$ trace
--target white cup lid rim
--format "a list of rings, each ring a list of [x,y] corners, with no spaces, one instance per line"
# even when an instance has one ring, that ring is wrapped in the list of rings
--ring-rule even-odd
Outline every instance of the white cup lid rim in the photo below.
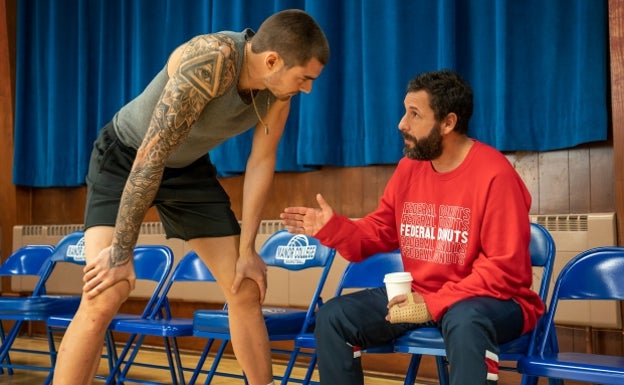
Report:
[[[393,272],[395,273],[390,273],[386,274],[384,278],[384,282],[393,281],[393,282],[402,281],[411,281],[412,277],[411,273],[407,272]]]

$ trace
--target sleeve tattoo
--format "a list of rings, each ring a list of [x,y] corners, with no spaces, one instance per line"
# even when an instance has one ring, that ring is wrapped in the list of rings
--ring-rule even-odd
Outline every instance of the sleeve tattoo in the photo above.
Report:
[[[121,198],[110,260],[111,267],[127,264],[132,256],[132,251],[137,241],[141,224],[147,211],[151,205],[161,181],[166,159],[187,136],[192,126],[207,103],[212,99],[220,95],[231,85],[235,78],[239,54],[232,39],[222,34],[211,34],[196,37],[189,41],[183,53],[179,67],[168,81],[156,106],[146,135],[139,149]]]

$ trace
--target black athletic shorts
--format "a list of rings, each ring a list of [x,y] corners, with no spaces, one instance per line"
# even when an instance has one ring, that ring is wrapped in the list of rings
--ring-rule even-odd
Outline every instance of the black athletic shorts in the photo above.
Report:
[[[240,227],[232,210],[229,197],[216,178],[216,169],[207,155],[188,166],[181,168],[165,168],[162,182],[153,203],[158,212],[168,238],[179,238],[185,240],[204,237],[216,237],[240,234]],[[87,177],[87,200],[85,214],[85,229],[99,225],[114,226],[119,208],[120,198],[137,151],[122,144],[115,134],[112,122],[103,128],[94,144]]]

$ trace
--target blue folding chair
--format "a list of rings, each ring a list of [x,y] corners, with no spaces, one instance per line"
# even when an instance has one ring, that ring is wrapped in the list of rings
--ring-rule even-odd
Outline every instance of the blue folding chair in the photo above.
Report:
[[[168,247],[164,245],[138,245],[133,252],[133,264],[137,281],[151,282],[155,285],[152,294],[149,298],[141,314],[122,313],[118,313],[113,319],[107,332],[105,340],[107,354],[102,357],[108,360],[109,366],[111,372],[117,359],[115,343],[111,329],[115,324],[121,320],[126,320],[146,318],[151,314],[158,299],[161,291],[172,269],[174,258],[172,250]],[[65,331],[73,319],[74,313],[69,313],[50,316],[46,321],[48,338],[53,367],[55,363],[57,352],[54,340],[54,333],[59,333]]]
[[[17,368],[30,370],[47,371],[51,370],[53,359],[49,351],[41,351],[24,349],[20,351],[27,353],[49,355],[51,360],[51,367],[46,367],[24,364],[13,364],[9,358],[9,352],[18,350],[12,347],[23,324],[28,321],[37,321],[44,322],[50,315],[73,312],[77,309],[80,301],[80,295],[48,295],[46,288],[46,282],[53,272],[56,266],[61,263],[70,263],[80,265],[84,265],[84,257],[82,253],[83,241],[83,232],[76,232],[66,236],[56,245],[43,271],[41,271],[39,280],[33,294],[27,297],[4,298],[0,299],[0,320],[10,320],[15,322],[5,337],[0,352],[0,367],[10,370]]]
[[[30,277],[38,277],[37,281],[33,287],[30,296],[40,295],[45,288],[42,281],[41,276],[45,271],[50,258],[53,252],[54,247],[50,245],[27,245],[17,250],[7,258],[5,262],[0,266],[0,276],[13,278]],[[34,300],[30,297],[22,297],[17,301],[14,296],[2,296],[0,299],[0,313],[13,312],[20,314],[31,305]],[[1,345],[0,352],[5,345],[5,331],[0,321],[0,341]],[[10,358],[7,354],[6,359],[10,365]],[[12,368],[9,368],[9,373],[12,374]],[[4,370],[0,368],[0,374]]]
[[[184,256],[177,264],[162,290],[149,315],[139,319],[121,319],[110,325],[113,332],[131,334],[118,356],[114,366],[106,380],[106,384],[122,383],[129,382],[154,384],[154,382],[143,378],[131,376],[130,369],[135,366],[153,369],[166,370],[171,374],[171,381],[166,384],[185,384],[184,369],[177,342],[178,337],[193,336],[193,318],[173,317],[169,306],[168,295],[172,287],[178,282],[217,282],[204,263],[195,252],[191,251]],[[138,361],[137,356],[143,344],[144,339],[149,336],[163,338],[164,351],[168,364],[164,366],[152,362]]]
[[[436,363],[440,385],[447,385],[449,381],[448,376],[448,365],[444,343],[439,329],[434,327],[426,327],[413,330],[398,338],[395,342],[395,351],[412,354],[410,362],[404,383],[406,385],[414,385],[422,355],[431,355],[436,357]],[[555,256],[555,244],[549,232],[539,224],[531,223],[530,251],[532,266],[542,268],[542,277],[538,293],[541,298],[546,304]],[[519,359],[527,354],[532,340],[536,334],[535,330],[500,346],[499,361],[512,361],[516,363]],[[513,367],[500,366],[499,370],[516,370],[515,363]],[[527,379],[523,378],[521,383],[526,384]]]
[[[521,358],[518,364],[519,372],[532,379],[533,384],[537,383],[537,377],[546,377],[550,379],[568,380],[608,385],[619,385],[624,384],[624,357],[574,352],[559,352],[551,347],[552,336],[556,334],[554,319],[560,301],[589,300],[624,300],[624,247],[599,247],[582,252],[566,264],[559,274],[556,280],[548,312],[543,323],[545,331],[538,341],[536,352],[532,352],[529,356]]]
[[[297,336],[310,331],[313,327],[315,310],[322,304],[321,294],[335,255],[335,250],[322,245],[317,239],[303,235],[292,234],[285,230],[281,230],[270,236],[260,249],[259,254],[268,266],[296,272],[314,268],[321,269],[315,290],[306,309],[287,307],[263,307],[262,310],[270,341],[294,341]],[[209,384],[215,375],[238,378],[245,378],[244,374],[228,373],[218,371],[218,367],[223,354],[231,338],[227,308],[223,310],[197,310],[194,315],[194,336],[208,339],[189,384],[193,385],[200,374],[206,374],[205,384]],[[209,370],[203,370],[204,363],[214,340],[222,340]],[[281,354],[291,354],[291,351],[283,349],[274,349],[272,353]]]
[[[401,255],[399,250],[394,250],[396,251],[380,253],[373,255],[361,262],[355,263],[352,262],[347,265],[335,292],[335,296],[340,296],[346,291],[359,290],[384,286],[383,278],[387,273],[403,271],[403,265]],[[295,338],[295,345],[283,377],[282,385],[292,382],[306,384],[317,383],[311,380],[316,364],[317,359],[315,350],[316,346],[313,333],[309,332],[300,334]],[[296,363],[297,358],[302,355],[310,357],[310,361],[304,379],[292,378],[292,371]],[[390,345],[368,349],[365,352],[374,353],[386,353],[393,352],[393,346]],[[302,354],[302,349],[308,351],[312,350],[312,353]]]

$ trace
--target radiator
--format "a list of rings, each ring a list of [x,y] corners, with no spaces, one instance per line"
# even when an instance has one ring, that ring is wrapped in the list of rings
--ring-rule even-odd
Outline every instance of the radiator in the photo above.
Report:
[[[612,246],[617,244],[616,213],[590,213],[592,214],[532,215],[530,220],[544,226],[553,236],[557,251],[550,290],[552,292],[554,281],[564,265],[577,254],[591,248],[601,246]],[[620,329],[622,325],[620,303],[615,301],[576,301],[560,301],[555,321],[560,324],[590,326]],[[538,282],[540,277],[536,276],[533,282]]]

